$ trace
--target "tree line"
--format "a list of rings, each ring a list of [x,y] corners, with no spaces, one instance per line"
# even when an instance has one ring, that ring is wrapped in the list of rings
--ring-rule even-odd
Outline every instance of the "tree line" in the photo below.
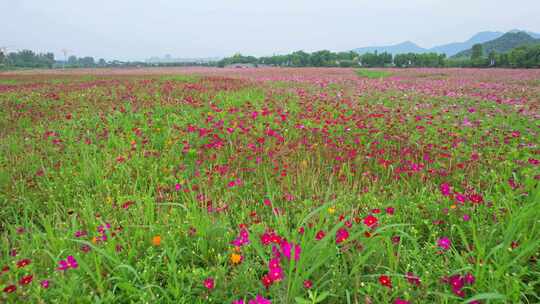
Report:
[[[520,68],[540,68],[540,44],[520,46],[505,53],[490,52],[487,57],[483,55],[483,48],[482,44],[475,44],[472,49],[471,57],[453,58],[447,58],[445,54],[431,53],[409,53],[392,55],[386,52],[378,52],[359,54],[353,51],[347,52],[333,52],[326,50],[310,53],[299,51],[284,55],[277,55],[265,57],[244,56],[240,54],[225,58],[218,62],[216,66],[223,67],[239,64],[249,64],[257,66],[314,67],[398,67],[402,68],[411,67],[493,67]]]
[[[181,62],[175,63],[160,63],[109,61],[102,59],[96,60],[90,56],[82,57],[70,56],[66,61],[56,61],[53,53],[36,53],[30,50],[24,50],[5,54],[0,51],[0,68],[85,68],[108,67],[141,67],[164,66],[214,66],[223,67],[240,64],[247,64],[255,66],[308,67],[398,67],[402,68],[411,67],[496,67],[519,68],[540,68],[540,45],[527,45],[515,48],[505,53],[490,52],[486,57],[481,44],[477,44],[472,47],[471,57],[453,58],[447,58],[445,54],[429,53],[410,53],[393,55],[386,52],[378,53],[378,52],[359,54],[353,51],[345,52],[334,52],[323,50],[311,53],[299,51],[284,55],[276,55],[263,57],[247,56],[236,54],[216,62],[200,63]]]
[[[54,54],[49,52],[50,53],[36,53],[30,50],[24,50],[17,52],[13,52],[6,54],[0,50],[0,67],[10,67],[33,68],[52,68],[55,62]]]
[[[195,65],[210,66],[216,66],[218,63],[197,63],[183,62],[161,63],[150,63],[138,61],[125,61],[113,60],[107,61],[102,58],[97,60],[90,56],[78,57],[74,55],[69,56],[66,60],[56,60],[54,54],[50,52],[46,53],[39,53],[29,50],[23,50],[15,52],[5,53],[0,50],[0,69],[35,68],[43,68],[47,69],[54,68],[93,68],[116,67],[156,67],[191,66]]]
[[[492,51],[486,56],[484,54],[482,44],[475,44],[472,49],[472,53],[470,58],[459,58],[453,59],[448,62],[448,66],[475,67],[494,67],[517,68],[540,68],[540,44],[532,45],[526,45],[514,48],[505,53],[499,53]]]

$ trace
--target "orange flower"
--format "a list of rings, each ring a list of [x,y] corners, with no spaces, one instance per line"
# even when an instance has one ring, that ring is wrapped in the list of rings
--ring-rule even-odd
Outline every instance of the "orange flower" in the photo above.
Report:
[[[152,240],[152,244],[155,246],[160,246],[161,242],[161,238],[158,234],[157,236],[154,236]]]
[[[231,264],[235,265],[240,264],[242,260],[242,256],[241,255],[236,253],[232,253],[230,256],[230,258]]]

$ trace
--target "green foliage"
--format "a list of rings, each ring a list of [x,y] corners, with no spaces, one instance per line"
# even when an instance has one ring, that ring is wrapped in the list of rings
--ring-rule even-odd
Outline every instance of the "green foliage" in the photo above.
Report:
[[[360,59],[361,63],[362,66],[371,67],[383,67],[391,64],[392,62],[392,54],[386,52],[380,53],[380,54],[376,52],[372,53],[366,53],[362,55],[361,55]]]
[[[358,54],[352,51],[335,53],[327,50],[323,50],[310,53],[301,50],[285,55],[276,55],[258,58],[251,56],[243,56],[239,54],[222,59],[217,65],[221,67],[233,64],[242,64],[247,63],[261,65],[281,66],[300,67],[353,67],[358,66],[359,56]]]
[[[483,48],[482,44],[476,44],[472,46],[471,60],[477,60],[481,58],[483,54]]]
[[[536,155],[535,121],[511,105],[461,97],[453,98],[391,88],[395,80],[361,81],[367,85],[359,96],[355,81],[323,86],[313,83],[263,83],[231,78],[178,75],[147,78],[113,77],[98,86],[70,85],[98,79],[94,76],[72,79],[61,78],[31,90],[2,91],[0,114],[0,266],[10,268],[0,276],[0,290],[13,283],[18,290],[0,295],[2,303],[87,303],[229,303],[240,298],[253,299],[258,293],[277,303],[394,303],[398,297],[417,303],[531,303],[538,303],[540,226],[538,167],[529,163]],[[272,248],[263,245],[258,237],[271,230],[302,248],[299,260],[282,258],[283,279],[266,289],[259,280],[267,271]],[[453,295],[451,286],[440,281],[444,277],[474,273],[475,283],[466,286],[463,299]],[[439,192],[442,182],[451,182],[454,193],[482,193],[484,204],[462,203]],[[534,107],[539,93],[533,89],[527,95],[509,79],[501,94],[523,94]],[[238,249],[230,243],[237,237],[241,223],[249,230],[250,243]],[[58,272],[58,261],[74,254],[80,267]],[[361,77],[380,78],[391,76],[387,70],[362,69],[357,72]],[[104,223],[112,224],[105,241],[93,240]],[[441,252],[436,240],[444,236],[452,240],[451,248]],[[3,79],[10,84],[39,82],[44,78]],[[346,226],[351,236],[337,244],[336,233]],[[34,282],[22,287],[18,282],[23,274],[34,274]],[[380,220],[370,228],[361,220],[370,213]],[[201,283],[210,276],[217,284],[210,292]],[[233,265],[230,258],[232,252],[242,254],[243,262]],[[405,275],[410,272],[420,278],[419,286],[410,283]],[[379,284],[380,274],[392,279],[391,288]],[[467,127],[458,126],[465,117],[480,124]],[[418,173],[407,169],[413,162],[425,165]],[[18,269],[17,261],[30,257],[32,264]],[[284,143],[267,135],[270,129],[283,136]],[[226,183],[240,178],[242,186],[229,187]],[[44,278],[52,283],[46,290],[39,285]],[[306,280],[313,281],[310,289],[304,288]],[[510,178],[517,184],[515,190],[508,182]],[[74,238],[77,231],[89,234]],[[318,231],[327,235],[317,240]],[[152,237],[161,236],[159,245]],[[268,197],[272,206],[262,203]],[[408,171],[397,174],[398,167]]]
[[[5,57],[0,61],[0,65],[3,61],[7,67],[28,68],[51,68],[54,63],[54,53],[41,53],[37,54],[30,50],[20,50],[22,51],[9,53],[6,57],[2,55],[1,57]]]
[[[391,76],[391,72],[387,71],[376,70],[368,69],[359,69],[358,71],[357,69],[357,74],[361,77],[372,78],[370,79],[379,78],[385,78]]]
[[[394,56],[394,64],[398,67],[443,67],[447,64],[445,62],[446,56],[445,54],[429,53],[418,54],[414,53],[408,53],[406,54],[398,54]]]

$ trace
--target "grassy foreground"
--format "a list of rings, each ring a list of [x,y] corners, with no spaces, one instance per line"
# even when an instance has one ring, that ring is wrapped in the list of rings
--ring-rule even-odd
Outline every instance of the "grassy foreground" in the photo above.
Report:
[[[313,82],[264,81],[215,75],[60,77],[53,79],[29,75],[0,81],[0,268],[1,303],[319,303],[538,303],[540,289],[539,244],[540,227],[539,150],[538,120],[511,105],[480,98],[436,96],[417,90],[404,91],[397,86],[381,88],[379,81],[317,83]],[[362,76],[380,78],[387,75],[365,71]]]

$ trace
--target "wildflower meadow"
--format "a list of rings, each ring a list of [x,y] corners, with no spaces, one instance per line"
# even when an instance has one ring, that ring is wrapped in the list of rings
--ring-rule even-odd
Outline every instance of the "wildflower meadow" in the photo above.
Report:
[[[0,303],[229,303],[240,304],[393,303],[540,303],[540,70],[468,69],[387,69],[383,71],[331,68],[262,68],[240,69],[196,68],[149,69],[96,69],[7,72],[0,74]]]

